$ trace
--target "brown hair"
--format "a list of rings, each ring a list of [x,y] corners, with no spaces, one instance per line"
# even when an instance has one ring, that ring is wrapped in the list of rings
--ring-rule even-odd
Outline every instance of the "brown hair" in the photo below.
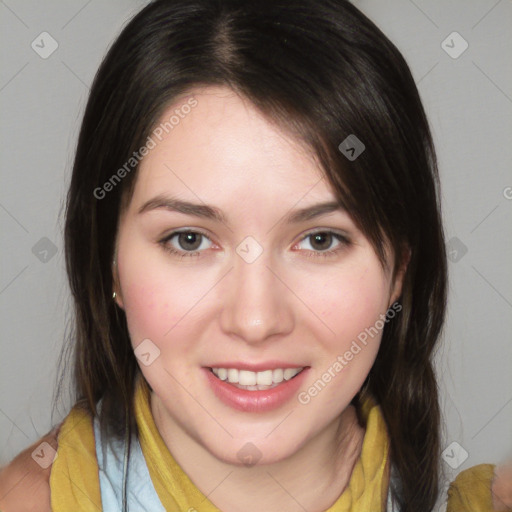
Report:
[[[336,193],[384,262],[384,245],[388,241],[395,255],[394,270],[401,265],[405,247],[411,251],[400,300],[404,310],[385,327],[377,359],[365,383],[381,408],[389,431],[392,463],[398,477],[392,486],[393,496],[402,512],[425,512],[433,509],[439,490],[440,462],[440,410],[432,357],[446,314],[446,257],[440,213],[436,157],[428,124],[411,72],[399,51],[367,17],[345,0],[157,0],[150,3],[128,23],[109,50],[94,79],[81,128],[67,201],[65,237],[67,271],[74,303],[74,321],[69,344],[60,362],[73,354],[74,397],[95,415],[97,400],[103,399],[100,421],[120,435],[125,431],[125,419],[129,419],[128,430],[136,430],[133,408],[134,381],[139,369],[132,349],[123,311],[112,302],[112,262],[119,215],[135,184],[136,167],[102,199],[95,193],[144,143],[166,106],[175,98],[199,85],[226,85],[248,98],[260,111],[303,140],[314,151]],[[337,148],[352,133],[365,143],[365,151],[351,162]]]

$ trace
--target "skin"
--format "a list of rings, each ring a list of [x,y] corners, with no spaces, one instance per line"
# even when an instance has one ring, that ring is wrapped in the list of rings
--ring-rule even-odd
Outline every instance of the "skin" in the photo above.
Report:
[[[133,347],[149,338],[161,353],[149,366],[139,365],[152,390],[151,405],[157,427],[172,455],[203,493],[223,511],[248,510],[325,510],[341,495],[359,455],[364,432],[350,403],[371,368],[379,348],[380,333],[306,406],[293,399],[276,410],[262,413],[238,412],[216,398],[200,368],[228,360],[258,362],[276,359],[311,368],[304,390],[320,377],[367,327],[373,326],[400,294],[401,274],[393,283],[390,269],[383,269],[372,247],[344,210],[292,225],[283,219],[290,211],[336,199],[314,158],[295,140],[263,116],[250,103],[226,88],[207,88],[193,92],[199,104],[143,159],[129,206],[121,216],[117,242],[116,288],[118,305],[125,310]],[[161,208],[138,212],[146,202],[161,194],[218,208],[227,217],[223,223]],[[185,253],[189,245],[175,237],[164,244],[159,242],[174,231],[183,227],[206,233],[194,255],[182,257],[166,252],[165,245]],[[248,263],[236,253],[237,245],[250,234],[264,251],[253,263]],[[236,453],[248,442],[254,443],[262,454],[258,464],[250,468],[242,467]],[[319,248],[308,234],[321,228],[343,234],[350,242],[322,240]],[[161,118],[168,119],[174,109],[174,104]],[[334,250],[327,258],[321,251]]]
[[[39,440],[21,452],[6,466],[0,469],[0,509],[4,512],[51,512],[49,479],[51,472],[51,466],[43,468],[32,459],[32,453],[39,448],[40,444],[44,442],[49,444],[56,450],[58,446],[58,436],[61,425],[58,425]]]
[[[210,89],[194,94],[200,103],[144,161],[131,205],[123,216],[119,236],[115,289],[119,306],[126,309],[133,346],[149,336],[162,352],[150,366],[140,366],[153,389],[151,405],[157,427],[171,453],[194,482],[222,511],[252,510],[324,511],[343,492],[359,454],[364,433],[349,403],[371,367],[380,341],[376,336],[325,389],[306,406],[295,401],[269,414],[237,413],[218,401],[200,379],[198,368],[215,358],[263,360],[276,357],[307,363],[312,369],[311,383],[345,350],[358,329],[373,325],[378,313],[399,294],[401,273],[394,284],[380,267],[368,243],[344,213],[331,214],[299,226],[287,226],[279,222],[287,211],[333,197],[313,159],[292,140],[259,115],[249,104],[225,90]],[[0,510],[8,512],[50,512],[50,468],[42,469],[30,456],[42,441],[57,449],[59,425],[0,469]],[[229,226],[169,212],[149,212],[146,219],[135,213],[139,205],[156,192],[164,191],[192,200],[199,198],[222,208],[230,220]],[[209,249],[210,257],[173,258],[156,244],[160,230],[167,232],[178,227],[199,227],[210,231],[220,251]],[[303,233],[318,227],[338,228],[352,235],[354,246],[334,258],[307,258],[308,242],[297,243]],[[496,469],[491,490],[494,510],[502,512],[512,508],[512,460]],[[249,233],[264,247],[264,254],[249,265],[234,252],[235,246]],[[235,453],[249,440],[263,452],[259,464],[250,468],[242,467]],[[169,376],[169,372],[184,385],[190,395]],[[165,161],[176,174],[161,165]],[[269,266],[282,281],[276,278],[265,265]],[[218,282],[230,267],[232,271]]]
[[[512,511],[512,458],[502,465],[495,468],[494,476],[491,488],[491,494],[493,502],[494,511]]]

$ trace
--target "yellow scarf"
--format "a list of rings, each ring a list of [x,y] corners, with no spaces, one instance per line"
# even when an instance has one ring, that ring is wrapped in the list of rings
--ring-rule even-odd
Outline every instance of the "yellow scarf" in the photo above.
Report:
[[[60,431],[58,442],[58,455],[53,464],[50,479],[52,511],[57,512],[82,512],[102,509],[92,421],[87,413],[74,408],[67,417]],[[140,377],[135,394],[135,411],[139,432],[139,440],[154,487],[163,506],[169,511],[198,510],[202,512],[222,512],[205,497],[178,465],[166,446],[155,425],[150,406],[150,390],[145,380]],[[370,396],[362,402],[362,414],[366,422],[366,429],[361,454],[355,465],[348,485],[339,498],[326,512],[384,512],[389,480],[388,467],[388,437],[381,411]]]

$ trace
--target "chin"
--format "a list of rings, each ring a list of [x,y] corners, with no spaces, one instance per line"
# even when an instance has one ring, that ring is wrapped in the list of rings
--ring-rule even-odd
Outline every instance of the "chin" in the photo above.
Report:
[[[237,438],[232,439],[223,446],[219,446],[218,438],[207,444],[203,443],[203,447],[211,453],[217,459],[227,464],[242,467],[250,467],[275,464],[287,459],[296,453],[299,448],[298,443],[287,445],[283,445],[282,440],[271,440],[263,438],[259,439],[253,437],[249,437],[245,439]],[[286,440],[291,441],[289,435]]]

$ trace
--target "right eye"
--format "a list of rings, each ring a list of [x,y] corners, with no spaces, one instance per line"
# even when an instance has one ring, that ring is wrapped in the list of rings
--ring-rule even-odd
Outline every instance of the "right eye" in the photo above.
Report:
[[[184,230],[180,231],[175,231],[166,236],[165,238],[159,241],[163,248],[172,254],[181,257],[199,256],[201,251],[209,248],[208,243],[212,244],[211,240],[203,233],[191,230]]]

